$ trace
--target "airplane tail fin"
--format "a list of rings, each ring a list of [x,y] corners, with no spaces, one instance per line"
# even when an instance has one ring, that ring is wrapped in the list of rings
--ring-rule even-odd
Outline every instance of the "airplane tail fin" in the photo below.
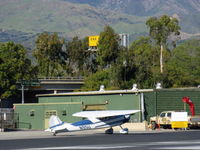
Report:
[[[50,128],[57,125],[62,123],[62,121],[60,120],[58,116],[52,115],[49,120],[49,128]]]

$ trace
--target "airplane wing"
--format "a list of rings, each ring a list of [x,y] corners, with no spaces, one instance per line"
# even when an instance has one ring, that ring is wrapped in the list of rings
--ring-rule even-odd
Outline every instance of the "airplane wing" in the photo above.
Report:
[[[104,111],[84,111],[78,112],[73,114],[73,116],[77,117],[90,118],[98,118],[109,117],[113,116],[126,115],[133,114],[140,111],[141,110],[108,110]]]

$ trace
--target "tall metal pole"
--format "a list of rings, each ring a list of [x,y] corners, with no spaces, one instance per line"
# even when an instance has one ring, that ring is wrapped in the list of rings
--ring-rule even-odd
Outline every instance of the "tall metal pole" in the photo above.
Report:
[[[22,104],[24,104],[24,86],[25,85],[21,84],[22,88]]]
[[[144,121],[145,120],[144,115],[144,110],[145,112],[144,107],[144,94],[142,92],[140,95],[140,100],[141,106],[140,110],[141,108],[142,117],[142,121]]]
[[[163,45],[161,44],[160,58],[160,72],[163,73]]]
[[[186,111],[186,103],[184,103],[184,111]]]
[[[0,111],[1,109],[0,113],[1,123],[1,129],[0,127],[2,133],[3,131],[3,124],[2,111],[2,102],[0,98],[0,108],[1,106]]]

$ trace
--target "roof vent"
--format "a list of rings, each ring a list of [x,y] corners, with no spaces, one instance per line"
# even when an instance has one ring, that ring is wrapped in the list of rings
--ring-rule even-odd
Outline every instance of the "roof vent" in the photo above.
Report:
[[[156,85],[156,89],[162,89],[162,87],[161,83],[157,83]]]
[[[138,84],[133,84],[132,90],[135,90],[133,91],[138,90],[137,85]]]
[[[104,85],[101,85],[99,90],[100,92],[104,92],[105,90],[105,89]]]

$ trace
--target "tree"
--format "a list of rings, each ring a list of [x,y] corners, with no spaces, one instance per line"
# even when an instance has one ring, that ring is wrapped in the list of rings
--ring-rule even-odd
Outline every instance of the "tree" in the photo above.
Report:
[[[168,83],[165,84],[169,86],[167,87],[185,87],[196,86],[200,84],[199,73],[200,75],[200,40],[194,40],[194,39],[185,42],[177,47],[172,51],[171,57],[168,63],[167,64],[167,73]]]
[[[121,66],[120,56],[119,58],[121,51],[119,44],[119,37],[110,26],[104,26],[104,31],[100,33],[100,36],[98,46],[96,53],[89,51],[87,53],[87,57],[86,61],[87,67],[93,74],[90,74],[85,80],[85,84],[83,88],[85,90],[98,90],[100,86],[100,85],[104,85],[107,89],[118,89],[120,85],[119,79],[120,81],[121,77],[120,75],[121,71]],[[90,66],[89,63],[93,63]]]
[[[63,47],[64,41],[63,39],[59,39],[57,33],[49,34],[47,32],[43,32],[45,33],[40,34],[37,39],[36,42],[36,47],[34,51],[34,55],[36,59],[38,66],[39,70],[39,74],[42,76],[49,77],[61,76],[64,75],[63,68],[65,65],[66,56],[67,56],[65,51],[63,51]]]
[[[37,76],[35,69],[36,68],[31,65],[31,61],[27,58],[27,51],[22,45],[13,43],[14,42],[10,42],[6,43],[0,43],[0,99],[4,99],[8,98],[12,96],[16,93],[17,87],[17,82],[19,82],[22,80],[28,80],[36,78]]]
[[[168,37],[173,34],[175,36],[180,34],[179,29],[180,31],[180,26],[178,24],[178,20],[175,18],[170,18],[169,16],[165,15],[164,15],[159,18],[153,17],[147,20],[146,24],[149,28],[150,29],[149,32],[150,35],[156,42],[160,47],[160,72],[163,73],[163,51],[164,47],[166,44]]]
[[[103,68],[107,67],[116,62],[116,60],[119,54],[120,49],[119,44],[119,37],[110,26],[105,26],[104,31],[100,33],[100,35],[99,42],[97,48],[98,46],[97,57],[97,61],[102,67]]]
[[[85,54],[84,57],[85,55],[84,62],[84,69],[82,70],[85,70],[84,75],[87,76],[96,72],[98,68],[98,64],[96,59],[97,55],[95,51],[91,51],[87,49],[89,49],[89,39],[90,38],[86,37],[82,40],[83,49],[85,53],[83,54]]]
[[[68,58],[68,65],[70,66],[71,70],[71,74],[80,75],[81,75],[88,74],[86,73],[89,66],[87,65],[92,65],[88,63],[90,55],[91,54],[87,51],[88,49],[88,38],[85,38],[81,40],[77,37],[75,37],[71,40],[73,41],[69,41],[66,46]]]
[[[129,66],[134,66],[135,70],[136,71],[132,72],[132,80],[136,83],[137,83],[140,88],[152,88],[155,84],[160,78],[159,67],[159,62],[157,58],[159,56],[159,52],[158,47],[153,46],[152,43],[151,39],[148,37],[140,37],[139,39],[134,41],[131,45],[128,54],[128,62]]]
[[[92,74],[86,78],[85,77],[84,83],[85,83],[83,87],[81,88],[84,90],[91,90],[89,91],[95,90],[99,90],[100,86],[100,85],[104,85],[107,89],[108,88],[110,87],[110,83],[111,79],[110,72],[109,70],[102,70],[104,71],[99,71],[93,74]]]

